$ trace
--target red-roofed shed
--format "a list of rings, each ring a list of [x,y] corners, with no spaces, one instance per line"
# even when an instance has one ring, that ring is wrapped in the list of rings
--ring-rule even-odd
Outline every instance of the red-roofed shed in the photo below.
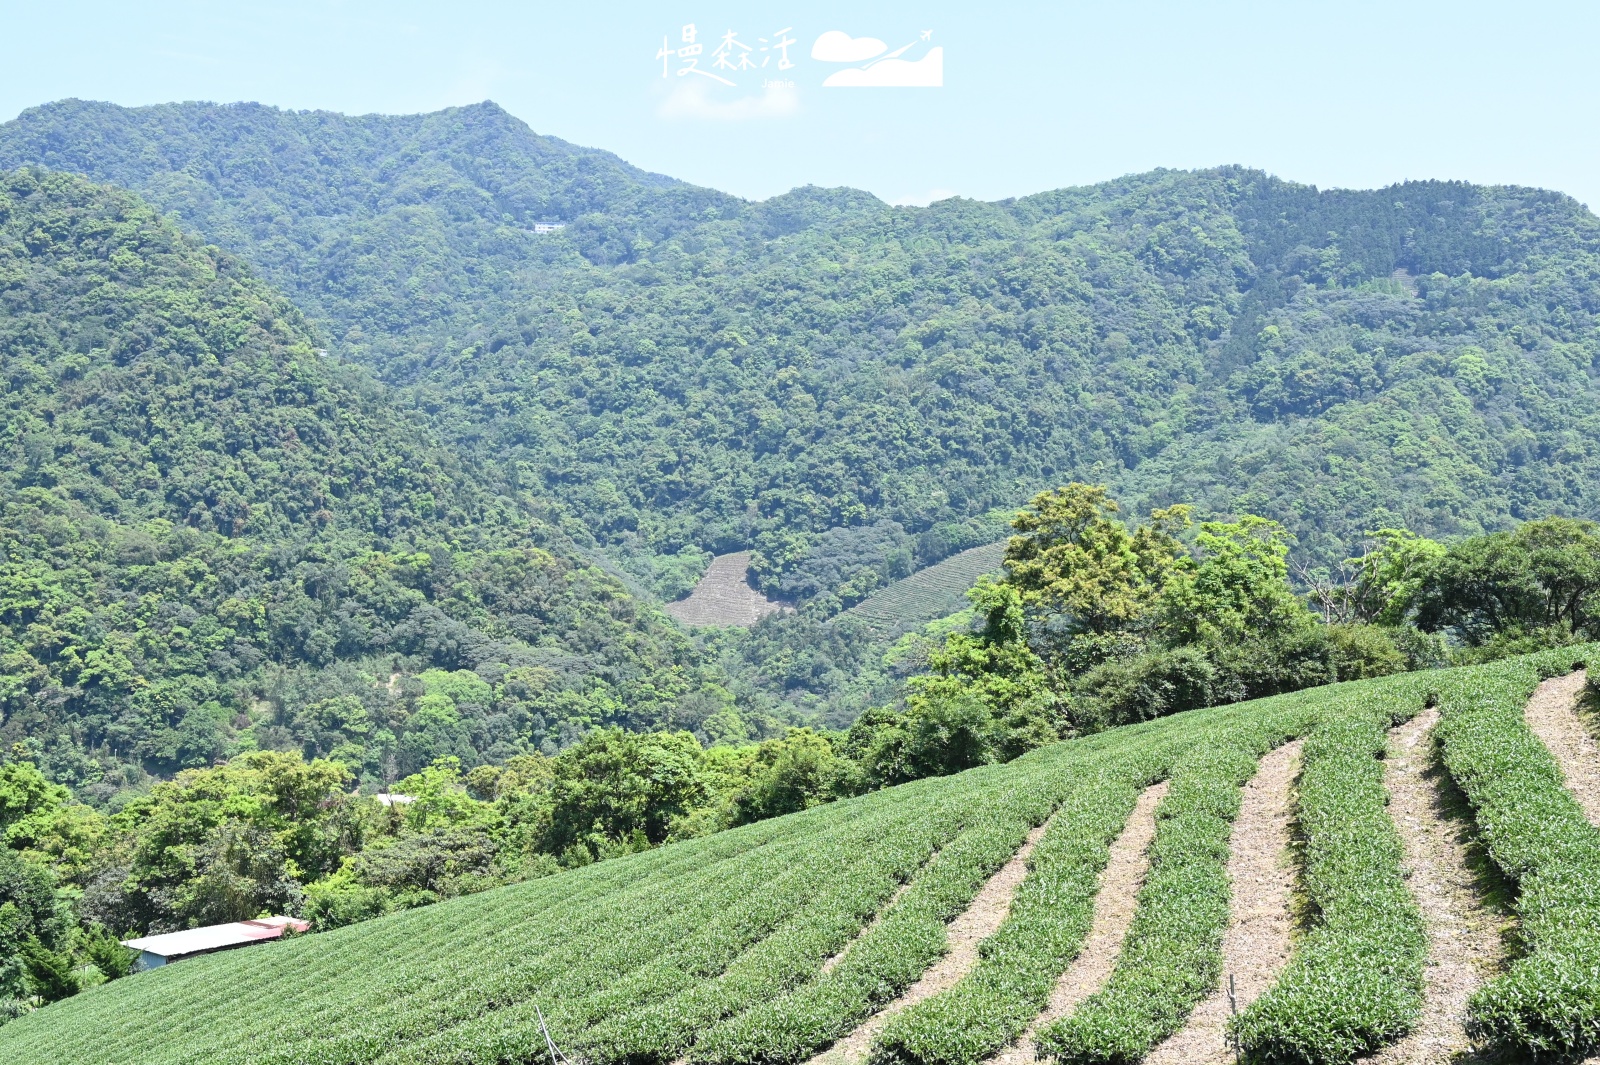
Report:
[[[282,916],[273,916],[254,920],[235,922],[160,934],[124,941],[123,945],[140,953],[135,965],[136,972],[152,968],[189,957],[229,949],[281,937],[288,929],[303,933],[309,929],[309,922]]]

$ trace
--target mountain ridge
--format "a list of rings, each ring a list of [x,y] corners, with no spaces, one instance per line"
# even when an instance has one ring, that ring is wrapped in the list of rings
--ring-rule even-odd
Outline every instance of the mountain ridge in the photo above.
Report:
[[[231,246],[298,300],[335,349],[399,388],[445,439],[538,493],[562,527],[664,601],[687,593],[711,555],[751,549],[755,576],[769,593],[825,573],[808,594],[822,614],[837,613],[884,583],[1004,533],[993,516],[1069,479],[1108,483],[1134,510],[1188,501],[1205,517],[1254,512],[1284,523],[1295,538],[1295,562],[1315,571],[1359,553],[1367,530],[1397,524],[1434,537],[1467,536],[1553,513],[1600,515],[1600,349],[1592,338],[1600,299],[1600,222],[1569,197],[1542,190],[1422,181],[1372,191],[1320,190],[1240,167],[1150,173],[993,203],[951,198],[923,208],[892,207],[861,191],[803,187],[758,203],[691,186],[630,186],[553,234],[527,234],[481,213],[452,217],[448,205],[488,203],[458,159],[473,157],[478,117],[498,129],[512,122],[486,106],[434,114],[438,136],[405,173],[445,175],[431,199],[351,221],[333,198],[301,208],[336,219],[326,230],[252,207],[288,195],[272,176],[162,187],[207,226],[201,237]],[[255,110],[93,107],[86,118],[59,112],[53,122],[102,181],[139,177],[97,146],[104,133],[155,115],[216,115],[236,125],[186,131],[200,151],[218,152]],[[382,175],[358,165],[364,120],[274,112],[371,185]],[[40,154],[33,126],[0,125],[0,164]],[[560,179],[510,149],[493,164],[534,188]]]

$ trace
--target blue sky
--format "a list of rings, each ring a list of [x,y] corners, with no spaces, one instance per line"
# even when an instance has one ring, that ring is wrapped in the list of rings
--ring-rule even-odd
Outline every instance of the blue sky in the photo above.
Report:
[[[749,2],[384,3],[0,2],[0,118],[67,95],[136,105],[182,99],[251,100],[292,108],[402,114],[492,98],[540,132],[614,151],[640,166],[750,197],[765,197],[801,184],[852,185],[893,201],[920,202],[949,193],[991,199],[1106,179],[1159,166],[1187,168],[1237,162],[1319,186],[1372,187],[1410,178],[1439,177],[1551,187],[1600,206],[1600,81],[1592,52],[1600,33],[1600,5],[1517,3],[1085,3],[1021,4]],[[907,44],[906,63],[940,49],[944,85],[936,88],[823,87],[831,72],[868,63],[825,63],[809,54],[818,36],[837,30],[880,58]],[[728,31],[768,64],[721,69],[734,88],[701,76]],[[683,27],[692,24],[702,47],[695,72],[680,76]],[[793,65],[778,72],[784,38]],[[673,52],[662,77],[662,37]]]

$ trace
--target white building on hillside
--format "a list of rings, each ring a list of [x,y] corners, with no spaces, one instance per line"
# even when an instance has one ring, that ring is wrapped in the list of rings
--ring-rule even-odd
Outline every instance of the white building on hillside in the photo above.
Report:
[[[124,941],[122,945],[140,953],[134,964],[134,971],[142,971],[186,958],[279,938],[289,929],[304,933],[310,927],[308,922],[284,916],[273,916],[254,920],[228,923],[160,934]]]

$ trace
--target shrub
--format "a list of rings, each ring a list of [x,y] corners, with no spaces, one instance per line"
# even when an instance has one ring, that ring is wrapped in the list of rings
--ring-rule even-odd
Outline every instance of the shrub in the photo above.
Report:
[[[1229,914],[1229,887],[1226,869],[1230,826],[1239,809],[1239,787],[1252,773],[1271,737],[1246,733],[1236,746],[1225,739],[1214,745],[1197,745],[1174,770],[1170,792],[1159,808],[1149,875],[1138,897],[1138,907],[1119,960],[1106,986],[1079,1005],[1073,1014],[1046,1027],[1037,1038],[1041,1052],[1070,1063],[1118,1063],[1138,1060],[1163,1038],[1180,1028],[1191,1008],[1216,984],[1220,971],[1220,944]]]
[[[1327,626],[1326,633],[1330,654],[1331,673],[1339,681],[1368,679],[1402,672],[1410,668],[1407,653],[1399,646],[1396,630],[1368,624],[1352,623]]]
[[[1105,662],[1086,673],[1074,688],[1086,723],[1101,727],[1128,724],[1228,701],[1225,681],[1219,679],[1219,671],[1206,654],[1198,647],[1182,647],[1171,650],[1152,652]]]
[[[968,826],[944,847],[906,894],[851,946],[837,966],[786,995],[764,1002],[707,1032],[694,1047],[690,1059],[710,1065],[735,1065],[753,1061],[782,1065],[803,1061],[850,1031],[860,1021],[911,985],[946,949],[945,924],[964,908],[985,881],[1015,853],[1029,830],[1047,818],[1072,780],[1071,758],[1062,758],[1025,783],[1019,779],[970,817]]]
[[[1474,808],[1481,836],[1491,859],[1520,888],[1516,905],[1524,951],[1504,975],[1481,988],[1469,1003],[1469,1028],[1476,1037],[1525,1055],[1580,1056],[1600,1049],[1600,831],[1587,821],[1546,747],[1528,730],[1523,715],[1525,702],[1542,676],[1563,672],[1579,660],[1593,661],[1598,648],[1587,644],[1462,672],[1440,691],[1444,716],[1438,729],[1445,765]]]
[[[1427,941],[1419,910],[1406,885],[1401,841],[1388,814],[1381,757],[1392,720],[1421,707],[1423,678],[1404,678],[1409,683],[1381,690],[1363,689],[1348,696],[1349,714],[1325,720],[1306,740],[1298,789],[1298,821],[1305,840],[1302,883],[1317,918],[1314,928],[1297,943],[1292,958],[1276,983],[1241,1014],[1233,1029],[1251,1060],[1276,1063],[1347,1062],[1404,1034],[1419,1016]]]
[[[1229,644],[1212,646],[1208,650],[1214,661],[1233,681],[1236,699],[1257,698],[1301,690],[1329,683],[1335,679],[1332,660],[1333,653],[1325,625],[1308,623],[1282,632],[1248,638]]]
[[[96,925],[84,935],[83,952],[100,973],[108,980],[118,979],[131,973],[138,954],[123,946],[116,936],[103,927]]]
[[[79,984],[73,971],[70,955],[52,950],[35,937],[31,937],[21,946],[21,959],[33,993],[45,1004],[75,995],[79,990]]]
[[[1091,924],[1099,874],[1106,864],[1110,845],[1131,812],[1141,788],[1160,772],[1171,755],[1166,744],[1154,743],[1108,765],[1065,801],[1050,829],[1030,858],[1030,870],[1001,929],[983,945],[979,966],[952,989],[902,1011],[884,1029],[871,1054],[874,1063],[929,1063],[973,1065],[1008,1045],[1041,1009],[1058,977],[1079,950]]]

